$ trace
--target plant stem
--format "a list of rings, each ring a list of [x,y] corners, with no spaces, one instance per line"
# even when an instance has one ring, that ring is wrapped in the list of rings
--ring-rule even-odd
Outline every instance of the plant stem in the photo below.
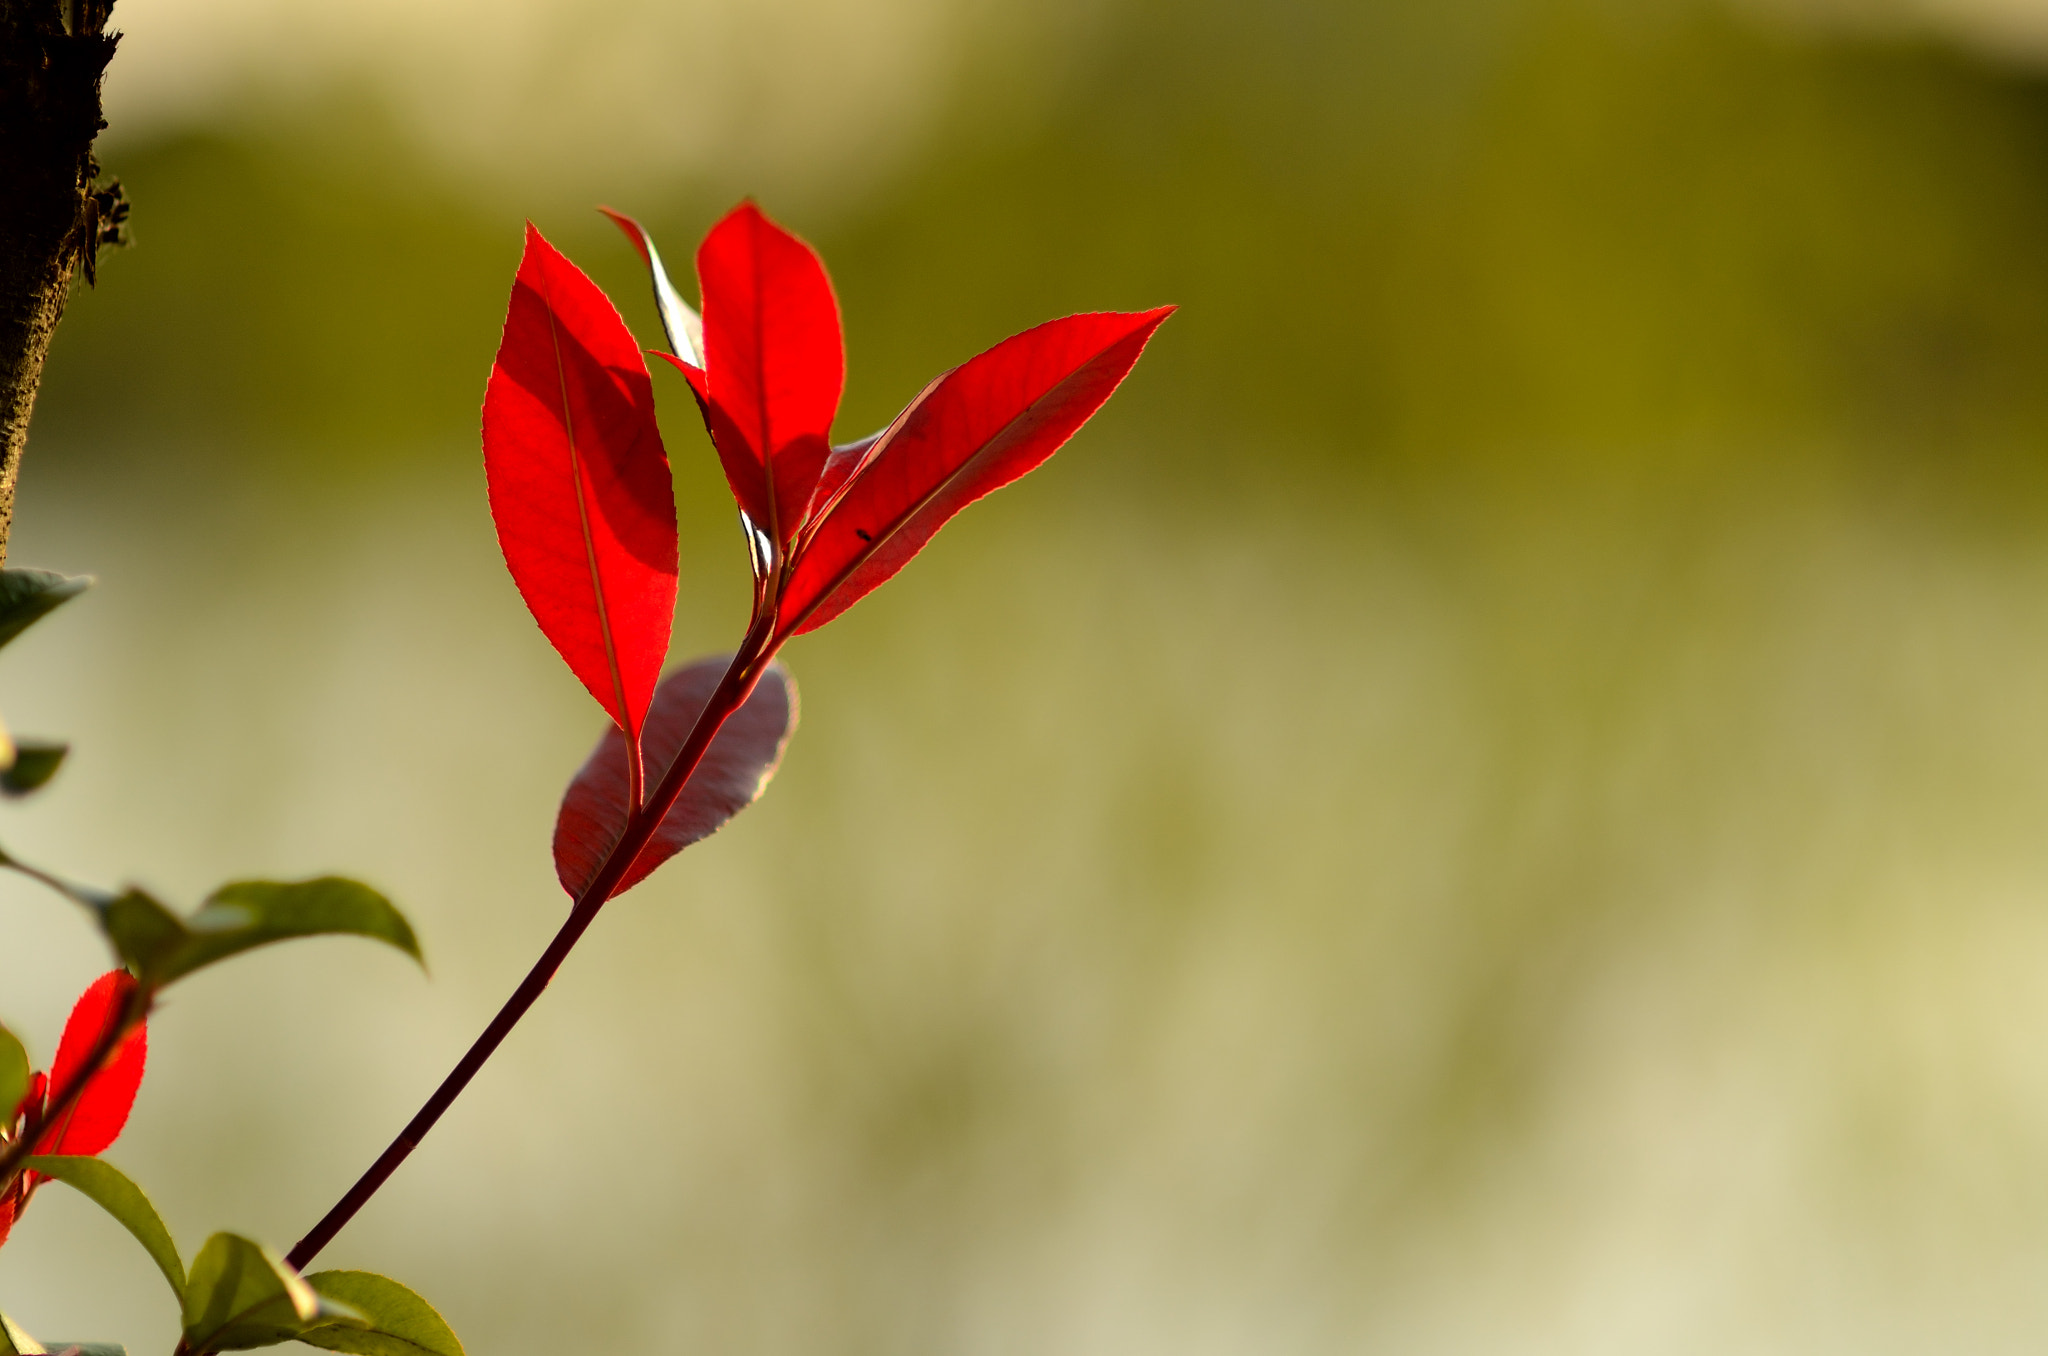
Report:
[[[488,1026],[384,1152],[287,1256],[290,1265],[301,1272],[374,1195],[425,1137],[536,1001],[624,877],[686,785],[720,728],[749,698],[778,647],[771,626],[758,617],[742,647],[704,707],[685,742],[645,805],[630,814],[626,828],[585,890],[576,899],[565,923]]]

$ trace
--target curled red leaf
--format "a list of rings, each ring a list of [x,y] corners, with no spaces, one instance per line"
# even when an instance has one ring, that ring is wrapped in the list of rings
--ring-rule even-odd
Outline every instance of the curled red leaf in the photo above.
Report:
[[[672,482],[655,419],[651,383],[638,346],[602,290],[530,227],[483,411],[483,444],[491,507],[508,568],[544,634],[636,748],[668,644],[677,584],[678,541]]]
[[[701,317],[683,300],[668,276],[659,252],[649,232],[635,219],[602,205],[598,210],[614,223],[627,238],[648,270],[659,317],[671,351],[693,365],[701,361],[703,334]]]
[[[671,808],[612,894],[622,893],[680,850],[710,835],[761,795],[778,764],[799,716],[795,686],[780,664],[769,667],[747,700],[720,729]],[[629,809],[624,742],[616,730],[608,730],[564,794],[553,840],[558,879],[571,896],[580,898],[625,830]],[[731,656],[713,656],[671,672],[659,687],[646,725],[644,752],[651,769],[665,769],[682,747],[729,665]]]

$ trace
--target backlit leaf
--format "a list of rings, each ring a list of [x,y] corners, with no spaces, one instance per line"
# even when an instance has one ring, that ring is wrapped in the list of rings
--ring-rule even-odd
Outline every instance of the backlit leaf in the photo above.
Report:
[[[1172,307],[1140,313],[1097,313],[1066,317],[1014,336],[947,374],[925,391],[890,429],[804,544],[779,608],[778,627],[785,636],[821,627],[900,570],[953,515],[975,500],[1031,471],[1054,452],[1110,397]]]
[[[491,508],[507,565],[537,623],[575,673],[635,746],[667,649],[676,591],[677,529],[670,471],[655,422],[651,384],[639,349],[611,303],[590,280],[530,227],[484,403],[483,444]]]
[[[96,1203],[132,1234],[150,1256],[182,1302],[186,1286],[185,1273],[176,1246],[152,1203],[133,1181],[99,1157],[38,1155],[26,1159],[27,1166],[47,1177],[72,1187]]]
[[[185,940],[153,966],[149,977],[164,984],[200,968],[255,947],[288,939],[319,935],[357,935],[385,942],[419,961],[423,959],[413,931],[401,913],[380,893],[355,881],[339,877],[322,877],[300,882],[243,881],[221,886],[195,914],[184,920]]]
[[[795,685],[781,665],[772,665],[747,700],[723,725],[661,824],[613,893],[624,892],[681,849],[711,834],[760,796],[779,762],[798,717]],[[571,783],[559,811],[553,844],[559,880],[573,898],[588,886],[625,828],[628,809],[624,745],[616,731],[609,731]],[[730,656],[715,656],[694,662],[669,675],[658,690],[647,728],[646,749],[649,767],[658,777],[678,753],[729,664]]]
[[[814,531],[827,518],[852,482],[881,448],[886,447],[903,425],[949,374],[943,374],[931,382],[882,430],[851,443],[835,446],[826,460],[813,502],[809,525]]]
[[[4,1027],[0,1027],[0,1129],[11,1130],[15,1114],[28,1091],[31,1074],[30,1064],[25,1050],[19,1040]]]
[[[316,1297],[315,1315],[309,1322],[299,1319],[295,1305],[287,1297],[275,1297],[257,1306],[217,1331],[209,1343],[209,1350],[236,1350],[266,1347],[294,1340],[305,1341],[310,1331],[334,1332],[346,1327],[361,1325],[367,1320],[352,1307],[324,1297]]]
[[[701,316],[684,301],[667,274],[651,236],[637,220],[606,207],[598,208],[627,236],[648,269],[659,316],[670,350],[687,362],[702,368],[703,328]]]
[[[60,743],[21,741],[16,743],[14,761],[0,776],[0,792],[10,796],[21,796],[40,788],[54,776],[68,753],[69,745]]]
[[[823,265],[810,246],[775,223],[748,201],[714,225],[697,255],[704,328],[702,375],[697,384],[712,437],[741,509],[779,545],[787,543],[802,524],[828,454],[830,430],[844,386],[845,364],[838,306]]]
[[[86,590],[94,581],[88,576],[72,577],[36,569],[0,568],[0,647],[10,642],[29,626],[65,602]]]
[[[147,1025],[138,1023],[129,1031],[65,1113],[42,1131],[35,1145],[37,1154],[96,1155],[113,1143],[128,1119],[146,1065]],[[124,1018],[137,981],[125,970],[114,970],[98,978],[80,997],[67,1020],[49,1075],[48,1103],[55,1106],[86,1071],[84,1067],[109,1029]]]
[[[363,1315],[367,1325],[314,1327],[300,1334],[298,1340],[323,1348],[365,1356],[465,1356],[464,1348],[450,1327],[427,1301],[400,1283],[367,1271],[328,1271],[309,1274],[306,1279],[322,1297],[347,1304]]]
[[[364,1316],[339,1301],[327,1300],[271,1250],[238,1235],[218,1232],[202,1247],[189,1273],[182,1311],[186,1345],[195,1353],[271,1345],[291,1339],[311,1327],[340,1323],[364,1323]]]

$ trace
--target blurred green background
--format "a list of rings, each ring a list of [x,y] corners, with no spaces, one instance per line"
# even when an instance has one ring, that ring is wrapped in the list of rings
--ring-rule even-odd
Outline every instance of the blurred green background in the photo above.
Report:
[[[0,842],[75,877],[143,881],[187,903],[229,876],[349,870],[389,890],[421,926],[433,975],[348,941],[278,949],[182,987],[152,1029],[151,1075],[115,1161],[148,1185],[188,1249],[217,1227],[289,1244],[354,1178],[487,1018],[563,915],[546,852],[556,798],[600,724],[503,577],[483,497],[476,414],[526,216],[608,286],[644,342],[659,336],[633,256],[591,205],[639,213],[676,260],[745,192],[821,246],[850,329],[846,437],[874,428],[929,376],[1016,329],[1071,309],[1183,306],[1105,413],[1042,473],[970,512],[887,590],[791,652],[805,723],[764,802],[611,909],[526,1026],[324,1263],[387,1270],[429,1295],[478,1354],[579,1349],[784,1354],[2033,1352],[2048,1321],[2048,85],[2048,7],[2021,0],[1794,8],[1700,0],[647,0],[291,7],[276,0],[123,0],[103,158],[136,200],[135,241],[66,315],[37,412],[11,560],[98,575],[101,587],[6,652],[0,694],[11,727],[78,741],[62,779],[0,826]],[[149,1264],[105,1219],[53,1187],[0,1252],[0,1302],[34,1333],[168,1350],[176,1328]],[[685,535],[678,659],[732,643],[746,604],[740,536],[684,387],[658,370]],[[9,884],[0,891],[0,1005],[43,1055],[103,954],[63,904]]]

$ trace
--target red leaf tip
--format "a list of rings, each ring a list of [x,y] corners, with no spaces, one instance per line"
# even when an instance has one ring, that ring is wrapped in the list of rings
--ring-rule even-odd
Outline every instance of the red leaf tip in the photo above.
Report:
[[[783,545],[791,541],[806,519],[830,448],[829,433],[844,388],[845,360],[838,303],[823,262],[811,245],[770,218],[749,198],[713,225],[696,253],[705,336],[702,366],[708,379],[704,414],[739,507]]]
[[[606,205],[600,205],[595,209],[612,221],[627,238],[645,265],[650,266],[652,262],[647,249],[644,229],[633,217],[617,211]]]

